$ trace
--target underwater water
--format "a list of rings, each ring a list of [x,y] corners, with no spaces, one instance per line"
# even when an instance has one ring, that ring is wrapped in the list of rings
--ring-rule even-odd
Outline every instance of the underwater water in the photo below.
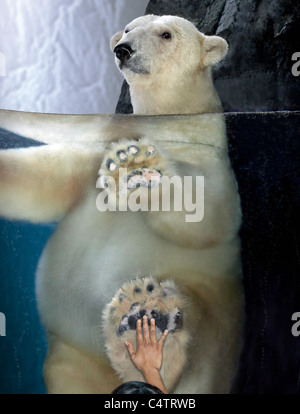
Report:
[[[47,348],[44,331],[39,320],[35,296],[35,271],[42,251],[48,239],[55,229],[55,225],[43,226],[0,220],[0,308],[6,319],[6,337],[0,337],[0,394],[34,394],[45,393],[42,371],[43,363]]]
[[[226,114],[230,158],[238,183],[241,200],[243,219],[241,230],[243,277],[246,305],[245,343],[241,358],[239,374],[233,392],[248,394],[257,393],[297,393],[299,389],[300,338],[291,334],[293,312],[300,312],[300,259],[299,255],[300,239],[298,218],[300,203],[300,146],[299,113],[285,112],[270,113]],[[0,220],[0,311],[6,315],[6,337],[0,337],[0,394],[11,393],[36,394],[45,392],[42,374],[42,367],[47,348],[44,332],[37,312],[35,294],[35,270],[41,253],[48,239],[55,230],[56,225],[42,226]],[[0,147],[5,148],[15,146],[34,145],[31,141],[1,129],[0,134]]]

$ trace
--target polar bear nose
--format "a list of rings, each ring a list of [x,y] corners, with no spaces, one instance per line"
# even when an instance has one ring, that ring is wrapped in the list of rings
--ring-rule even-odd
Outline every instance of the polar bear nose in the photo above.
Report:
[[[131,56],[133,53],[133,51],[131,47],[128,43],[124,43],[115,47],[114,52],[115,53],[117,58],[123,63],[129,60]]]

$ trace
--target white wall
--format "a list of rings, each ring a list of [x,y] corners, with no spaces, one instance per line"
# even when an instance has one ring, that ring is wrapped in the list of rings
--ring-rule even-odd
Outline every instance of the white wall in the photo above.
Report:
[[[114,58],[109,46],[110,39],[114,33],[120,30],[134,18],[144,14],[149,0],[0,0],[0,51],[2,66],[0,70],[0,109],[6,109],[35,112],[76,114],[95,113],[114,113],[122,82],[122,77],[115,66]]]

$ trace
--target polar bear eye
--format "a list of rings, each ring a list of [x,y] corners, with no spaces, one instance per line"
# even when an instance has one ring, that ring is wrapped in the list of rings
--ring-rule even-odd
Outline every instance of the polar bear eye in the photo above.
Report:
[[[171,33],[167,32],[165,32],[161,34],[161,36],[162,38],[167,40],[171,39],[172,36]]]

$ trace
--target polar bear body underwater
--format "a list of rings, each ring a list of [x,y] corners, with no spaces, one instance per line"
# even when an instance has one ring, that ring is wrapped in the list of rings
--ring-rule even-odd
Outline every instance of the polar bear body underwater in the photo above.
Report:
[[[112,38],[111,45],[118,66],[129,84],[135,116],[94,117],[97,139],[86,131],[77,141],[57,145],[47,133],[55,123],[53,116],[44,117],[44,134],[39,138],[50,145],[35,148],[0,151],[1,188],[0,214],[5,217],[39,222],[61,221],[57,230],[48,243],[38,266],[36,287],[39,311],[49,339],[49,348],[45,366],[45,381],[49,393],[111,393],[121,381],[112,368],[111,363],[123,381],[144,380],[130,362],[124,343],[129,338],[133,343],[135,334],[133,325],[142,314],[156,315],[158,328],[171,330],[164,346],[163,378],[170,392],[185,393],[228,393],[236,373],[239,355],[243,303],[241,289],[238,229],[240,222],[239,197],[227,154],[226,132],[220,103],[212,82],[211,67],[227,54],[227,43],[219,37],[202,35],[190,22],[178,17],[150,15],[136,19]],[[151,173],[158,177],[204,177],[204,218],[200,221],[188,222],[186,218],[190,211],[101,211],[96,207],[99,194],[119,196],[116,189],[96,186],[99,175],[114,178],[118,183],[119,171],[126,168],[129,195],[135,191],[128,183],[137,180],[142,195],[150,192]],[[56,116],[64,130],[69,118]],[[25,115],[25,120],[34,125],[36,115]],[[2,119],[9,119],[11,114],[2,111]],[[199,195],[193,190],[194,199]]]

